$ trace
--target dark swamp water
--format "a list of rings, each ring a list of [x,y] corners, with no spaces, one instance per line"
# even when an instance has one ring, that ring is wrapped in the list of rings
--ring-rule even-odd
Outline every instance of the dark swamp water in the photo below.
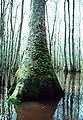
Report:
[[[61,85],[65,93],[65,94],[61,99],[60,101],[48,102],[25,102],[15,106],[7,102],[8,97],[7,94],[7,78],[6,78],[5,82],[5,86],[3,89],[1,86],[0,97],[0,120],[83,120],[83,73],[79,74],[79,73],[74,74],[70,74],[66,75],[64,73],[60,72],[58,73],[57,74],[58,78]],[[4,76],[6,77],[8,76]]]

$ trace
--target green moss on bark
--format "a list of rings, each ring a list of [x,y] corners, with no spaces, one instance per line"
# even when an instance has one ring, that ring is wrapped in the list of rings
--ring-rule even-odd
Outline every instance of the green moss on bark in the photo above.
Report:
[[[23,64],[21,64],[15,75],[17,79],[18,80],[23,78],[23,79],[27,77],[27,69],[25,65]]]
[[[63,92],[60,86],[57,78],[52,65],[51,62],[51,58],[50,58],[47,46],[46,37],[45,20],[45,0],[31,0],[30,12],[29,23],[29,33],[28,37],[27,46],[22,62],[19,68],[16,73],[17,83],[15,90],[16,89],[18,88],[17,93],[17,94],[12,93],[12,97],[15,97],[20,95],[22,99],[27,100],[36,100],[49,98],[56,98],[56,96],[62,96],[63,94]],[[23,86],[20,94],[19,88],[19,82],[21,82],[20,84],[23,84]]]

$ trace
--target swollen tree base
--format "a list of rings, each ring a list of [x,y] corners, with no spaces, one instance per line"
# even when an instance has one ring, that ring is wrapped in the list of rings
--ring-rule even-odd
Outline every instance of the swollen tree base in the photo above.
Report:
[[[33,101],[37,100],[35,101],[47,100],[47,101],[51,100],[55,100],[61,98],[64,94],[60,86],[59,87],[59,83],[57,87],[56,80],[51,79],[47,80],[46,79],[44,80],[34,79],[36,80],[27,79],[29,80],[24,80],[20,82],[17,84],[15,89],[9,99],[9,101],[10,101],[14,103],[16,101],[17,103],[17,100],[26,101]]]
[[[56,100],[56,99],[61,97],[64,94],[62,89],[60,85],[56,76],[55,72],[51,63],[51,59],[49,55],[48,49],[47,49],[46,45],[40,44],[38,44],[36,49],[33,44],[32,48],[30,47],[31,50],[27,51],[26,49],[23,60],[16,73],[15,82],[16,85],[12,86],[15,88],[10,90],[12,91],[9,100],[12,101],[19,99],[22,101],[27,100]]]
[[[16,73],[16,85],[15,89],[10,97],[10,101],[11,100],[15,98],[16,99],[21,99],[22,101],[27,100],[42,100],[57,99],[55,98],[60,97],[64,94],[63,93],[62,89],[59,83],[55,73],[53,67],[51,63],[51,58],[49,55],[47,44],[46,34],[45,19],[45,5],[46,1],[44,0],[31,0],[30,8],[29,25],[29,32],[28,36],[27,45],[25,52],[23,56],[22,62],[19,67]]]

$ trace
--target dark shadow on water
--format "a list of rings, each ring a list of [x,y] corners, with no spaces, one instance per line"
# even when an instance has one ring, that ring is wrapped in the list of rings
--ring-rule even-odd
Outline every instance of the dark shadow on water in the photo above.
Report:
[[[54,112],[56,108],[56,107],[55,103],[45,103],[31,102],[25,102],[27,103],[23,103],[18,106],[16,106],[16,112],[18,113],[17,118],[17,120],[52,120]]]

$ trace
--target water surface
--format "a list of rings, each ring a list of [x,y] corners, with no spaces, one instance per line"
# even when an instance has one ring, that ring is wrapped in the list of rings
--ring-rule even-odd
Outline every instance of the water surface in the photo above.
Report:
[[[15,105],[15,106],[8,103],[7,100],[8,96],[7,95],[7,85],[3,88],[5,89],[1,89],[0,101],[0,107],[1,105],[0,114],[0,120],[83,120],[83,73],[79,74],[80,73],[72,74],[65,74],[62,72],[58,72],[60,73],[57,73],[58,78],[61,85],[65,93],[65,94],[61,99],[60,101],[56,101],[56,100],[53,102],[47,100],[47,102],[24,102],[18,105]],[[57,104],[58,102],[58,106]]]

